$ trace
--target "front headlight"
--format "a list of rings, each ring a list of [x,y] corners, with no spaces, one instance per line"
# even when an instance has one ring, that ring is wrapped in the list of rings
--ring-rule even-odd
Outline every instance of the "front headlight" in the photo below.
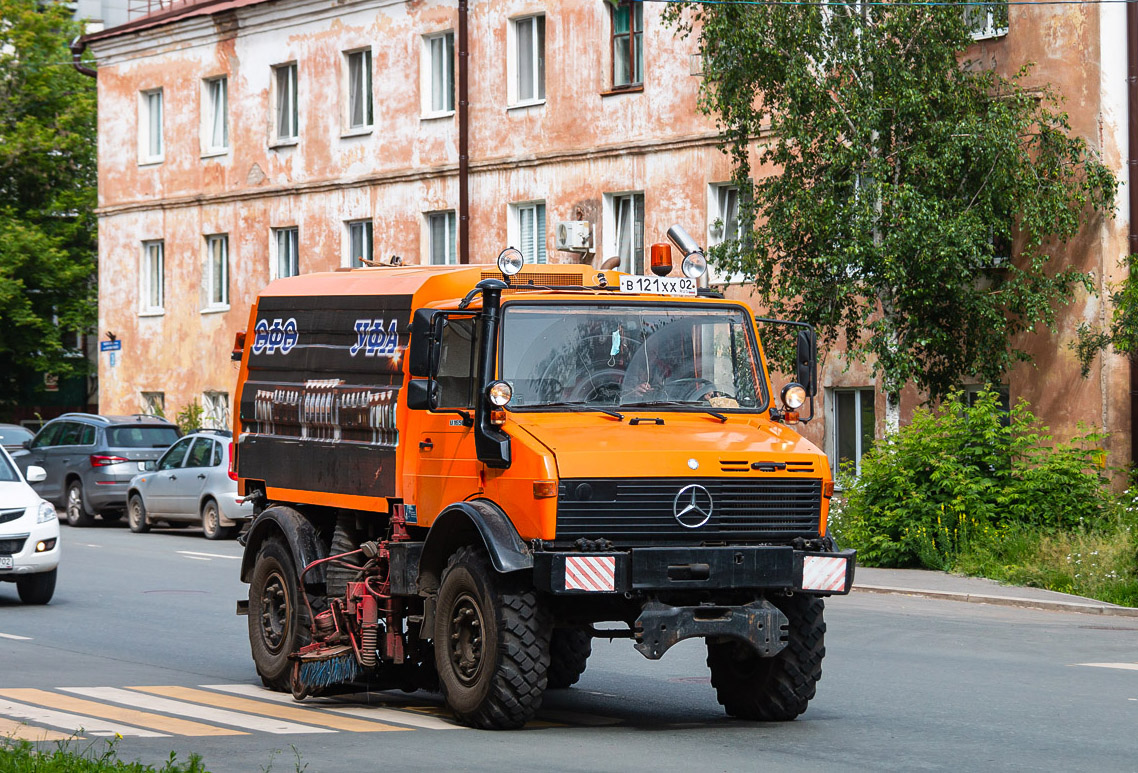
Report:
[[[45,523],[56,519],[56,513],[54,505],[46,501],[41,501],[38,509],[37,518],[37,523]]]
[[[781,398],[785,406],[790,410],[795,411],[799,408],[806,402],[807,396],[805,389],[801,385],[794,383],[790,383],[784,387],[781,394]]]

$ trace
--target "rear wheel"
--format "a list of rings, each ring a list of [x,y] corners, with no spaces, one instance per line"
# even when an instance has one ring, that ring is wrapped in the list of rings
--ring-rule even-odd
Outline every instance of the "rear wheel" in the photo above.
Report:
[[[68,483],[66,499],[66,520],[69,525],[75,527],[85,527],[92,525],[93,517],[87,511],[84,500],[82,481],[74,480]]]
[[[282,540],[272,537],[264,542],[257,556],[249,590],[248,623],[252,657],[263,684],[271,689],[284,692],[291,691],[291,663],[289,655],[309,642],[308,618],[300,592],[299,582],[290,550]]]
[[[21,576],[16,579],[17,589],[19,597],[23,603],[37,605],[47,604],[53,596],[57,577],[57,569],[53,569],[47,572]]]
[[[517,580],[495,572],[484,553],[471,547],[462,547],[451,558],[441,580],[435,617],[434,636],[435,658],[441,689],[448,705],[461,722],[485,729],[511,729],[523,726],[539,708],[546,686],[551,629],[548,615],[535,591]]]
[[[224,539],[229,536],[231,530],[230,527],[223,527],[220,523],[220,514],[218,506],[214,500],[211,499],[206,501],[202,509],[202,523],[204,536],[208,539],[213,540],[217,540]]]
[[[128,506],[128,524],[131,531],[137,533],[147,533],[150,529],[150,525],[147,519],[145,506],[141,497],[139,494],[132,494],[129,499]]]
[[[736,640],[708,641],[708,663],[718,700],[729,715],[747,720],[772,721],[789,721],[803,713],[816,692],[816,685],[821,677],[821,663],[825,654],[824,639],[824,604],[821,598],[800,594],[770,599],[788,618],[788,645],[774,657],[762,657],[748,644]]]
[[[587,660],[591,653],[591,632],[586,628],[574,627],[576,628],[558,628],[553,631],[550,649],[550,665],[548,671],[548,688],[553,689],[567,688],[576,683],[587,667]]]

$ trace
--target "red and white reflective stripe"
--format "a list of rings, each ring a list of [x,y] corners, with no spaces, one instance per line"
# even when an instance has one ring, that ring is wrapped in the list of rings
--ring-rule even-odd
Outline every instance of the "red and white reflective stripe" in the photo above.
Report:
[[[565,567],[565,590],[606,591],[610,592],[615,590],[615,557],[611,556],[586,557],[566,556]]]
[[[835,557],[811,556],[804,557],[802,585],[802,590],[841,591],[845,590],[845,585],[848,559]]]

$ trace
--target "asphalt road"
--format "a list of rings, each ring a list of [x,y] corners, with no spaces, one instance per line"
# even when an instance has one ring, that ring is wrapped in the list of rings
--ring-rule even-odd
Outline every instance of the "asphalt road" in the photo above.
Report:
[[[504,770],[607,771],[641,769],[674,771],[1035,770],[1138,771],[1138,620],[857,593],[827,601],[827,655],[817,697],[799,721],[761,726],[730,720],[721,712],[710,686],[701,641],[683,642],[658,662],[644,660],[627,641],[597,641],[588,669],[576,688],[548,693],[538,720],[522,731],[499,733],[460,729],[449,722],[437,695],[388,693],[300,705],[260,689],[248,652],[245,618],[234,615],[235,601],[247,593],[237,576],[240,547],[236,542],[208,542],[193,528],[134,535],[120,524],[63,530],[64,552],[55,599],[46,607],[20,606],[14,585],[0,583],[0,735],[13,731],[38,737],[83,727],[83,746],[120,731],[119,756],[160,766],[173,750],[183,759],[196,750],[213,771]]]

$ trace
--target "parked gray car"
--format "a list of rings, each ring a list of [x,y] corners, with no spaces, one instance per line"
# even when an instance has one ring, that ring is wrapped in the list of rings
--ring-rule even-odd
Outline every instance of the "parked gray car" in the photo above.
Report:
[[[105,520],[118,520],[126,509],[128,484],[147,462],[158,458],[180,435],[177,426],[162,418],[148,415],[104,416],[82,413],[68,413],[48,422],[23,449],[11,455],[25,476],[30,465],[45,469],[45,480],[31,485],[40,496],[65,509],[67,524],[77,527],[90,525],[98,513]]]
[[[240,502],[236,479],[230,475],[231,436],[229,432],[208,430],[186,436],[175,442],[151,468],[131,479],[128,491],[128,517],[131,530],[140,533],[148,531],[153,523],[160,520],[177,525],[200,520],[206,539],[222,539],[237,531],[253,514],[253,504]]]

